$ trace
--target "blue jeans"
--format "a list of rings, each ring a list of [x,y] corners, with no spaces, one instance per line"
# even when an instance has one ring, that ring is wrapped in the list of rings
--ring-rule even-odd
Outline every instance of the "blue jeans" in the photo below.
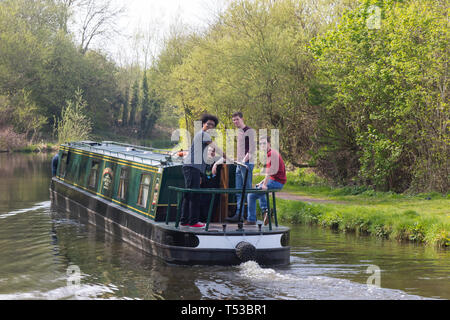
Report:
[[[267,200],[266,198],[266,194],[260,193],[262,194],[249,194],[247,199],[248,201],[248,214],[247,221],[252,222],[256,222],[256,200],[260,200],[260,206],[261,210],[269,209],[268,208]],[[282,189],[284,185],[274,180],[270,179],[269,180],[267,186],[268,189]]]
[[[235,183],[235,187],[238,189],[242,189],[243,187],[245,176],[246,169],[240,166],[237,166],[236,170]],[[251,189],[252,187],[252,173],[255,165],[248,162],[244,163],[248,166],[248,171],[249,169],[246,187],[246,189]],[[242,193],[237,193],[236,196],[237,205],[236,208],[236,215],[239,215],[241,201]]]

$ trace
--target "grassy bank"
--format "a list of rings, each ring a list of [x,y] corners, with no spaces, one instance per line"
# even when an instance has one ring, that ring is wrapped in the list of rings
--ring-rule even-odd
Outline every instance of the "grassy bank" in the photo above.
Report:
[[[39,143],[37,144],[30,144],[20,148],[13,150],[15,152],[22,152],[26,153],[39,152],[55,152],[57,151],[59,147],[57,144],[51,143]]]
[[[410,241],[443,247],[450,247],[450,196],[437,193],[428,193],[411,195],[388,192],[377,192],[367,187],[349,187],[333,188],[327,185],[313,174],[307,174],[305,170],[298,170],[288,173],[288,181],[283,191],[287,191],[295,195],[304,196],[335,201],[323,203],[309,203],[293,200],[277,200],[278,215],[281,222],[312,224],[330,228],[344,232],[350,232],[365,235],[371,235],[383,238],[401,241]],[[255,177],[256,182],[262,177]]]

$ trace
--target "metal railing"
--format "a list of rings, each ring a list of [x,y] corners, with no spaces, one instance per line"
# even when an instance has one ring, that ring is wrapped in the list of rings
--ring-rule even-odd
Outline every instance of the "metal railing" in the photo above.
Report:
[[[209,230],[209,226],[211,221],[215,198],[217,194],[233,194],[242,193],[244,189],[221,189],[205,188],[193,189],[168,186],[169,191],[168,196],[168,203],[165,223],[168,226],[169,222],[171,203],[171,190],[177,193],[177,211],[175,223],[175,228],[179,228],[181,213],[183,194],[188,193],[212,194],[209,206],[207,219],[205,228],[205,232]],[[269,230],[272,230],[272,211],[275,225],[278,228],[278,222],[276,208],[276,200],[275,193],[281,190],[279,189],[269,189],[265,190],[259,189],[246,189],[245,194],[255,193],[266,194],[266,198],[268,206],[268,218]],[[241,220],[243,207],[243,198],[242,200],[240,210],[238,225],[239,230],[243,230],[243,225]],[[272,193],[273,201],[272,200],[273,207],[271,210],[270,206],[270,193]]]
[[[127,144],[109,141],[104,141],[97,145],[93,145],[87,142],[80,141],[82,142],[71,142],[67,144],[70,147],[77,147],[87,149],[87,151],[93,152],[126,160],[129,160],[142,163],[151,165],[156,166],[164,165],[172,162],[173,160],[170,154],[167,150],[138,146]],[[147,156],[148,154],[143,155],[130,153],[131,151],[138,152],[142,152],[149,151],[161,155],[166,155],[165,159],[153,159]],[[103,149],[109,146],[117,146],[127,148],[131,148],[134,150],[119,150],[121,151],[113,150],[109,150]]]

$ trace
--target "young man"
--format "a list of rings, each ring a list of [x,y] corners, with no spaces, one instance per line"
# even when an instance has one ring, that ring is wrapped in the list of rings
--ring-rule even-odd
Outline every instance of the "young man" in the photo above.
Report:
[[[265,177],[263,181],[255,186],[256,188],[260,188],[264,190],[273,189],[282,189],[287,180],[284,161],[279,153],[271,148],[270,141],[270,137],[261,137],[259,143],[261,152],[267,153],[265,172]],[[260,200],[261,211],[266,212],[268,208],[266,197],[266,194],[248,194],[248,214],[247,221],[243,224],[248,225],[256,225],[256,200]],[[265,218],[264,225],[268,222]]]
[[[248,176],[246,185],[246,189],[252,189],[252,178],[254,166],[254,155],[256,147],[255,144],[255,131],[251,128],[245,125],[243,115],[241,112],[237,112],[232,115],[232,122],[238,130],[237,139],[237,161],[246,164],[248,168]],[[237,165],[235,179],[235,185],[237,189],[242,189],[243,187],[245,177],[246,169]],[[235,215],[226,220],[232,222],[237,222],[239,218],[240,207],[242,194],[237,192],[236,197],[237,205]],[[243,219],[242,215],[241,219]]]
[[[200,188],[201,176],[205,171],[207,165],[204,156],[205,150],[209,145],[215,149],[217,153],[226,158],[221,149],[218,148],[212,141],[211,137],[207,131],[210,130],[215,129],[219,121],[218,121],[217,117],[207,114],[206,114],[201,117],[202,128],[199,132],[195,134],[189,153],[185,159],[182,168],[185,181],[185,188],[196,189]],[[199,219],[201,211],[199,206],[201,194],[195,193],[184,193],[183,201],[182,214],[180,222],[182,226],[188,226],[192,228],[201,228],[205,227],[205,224],[199,222]]]

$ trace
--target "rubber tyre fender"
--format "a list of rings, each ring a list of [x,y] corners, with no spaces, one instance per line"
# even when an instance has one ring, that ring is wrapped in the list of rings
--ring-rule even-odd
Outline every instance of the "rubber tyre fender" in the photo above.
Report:
[[[250,243],[245,241],[241,241],[236,245],[235,250],[237,256],[242,262],[253,261],[251,260],[256,261],[256,248]]]

